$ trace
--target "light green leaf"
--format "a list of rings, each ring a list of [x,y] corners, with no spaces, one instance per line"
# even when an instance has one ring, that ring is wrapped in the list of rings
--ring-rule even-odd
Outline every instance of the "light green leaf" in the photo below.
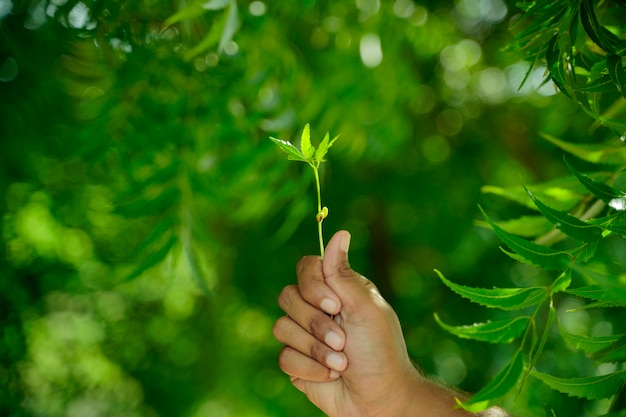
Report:
[[[581,350],[588,354],[592,354],[608,348],[625,335],[598,336],[594,337],[583,335],[576,335],[571,333],[564,329],[559,321],[558,323],[560,332],[566,342],[576,349]]]
[[[567,269],[561,274],[557,278],[553,283],[551,287],[550,294],[552,295],[559,292],[563,292],[567,290],[567,289],[571,283],[571,270]]]
[[[474,302],[490,308],[497,308],[505,310],[516,310],[528,307],[539,303],[546,299],[548,295],[546,288],[542,287],[520,288],[495,288],[489,289],[469,287],[457,284],[449,280],[439,271],[435,270],[444,284],[457,294]]]
[[[482,389],[466,402],[462,403],[457,399],[459,406],[468,411],[476,413],[484,410],[488,408],[492,405],[494,400],[501,397],[511,390],[516,384],[523,371],[523,356],[521,350],[518,350],[508,364]]]
[[[270,138],[273,142],[278,145],[279,148],[288,155],[288,159],[297,161],[301,161],[305,162],[307,161],[305,157],[300,150],[290,143],[290,142],[271,137]]]
[[[228,9],[225,15],[225,18],[220,40],[218,47],[218,51],[222,52],[227,44],[232,40],[235,34],[238,30],[240,26],[240,22],[238,13],[237,2],[236,0],[230,0],[230,5],[229,3]]]
[[[205,13],[205,9],[199,4],[193,1],[190,5],[179,10],[165,21],[165,25],[168,26],[172,25],[181,21],[191,19],[200,16]]]
[[[498,221],[496,224],[502,229],[509,233],[528,238],[540,236],[550,231],[554,226],[543,216],[522,216],[518,218],[502,221]],[[480,227],[491,228],[489,224],[485,221],[476,221],[475,224]]]
[[[532,370],[531,375],[545,383],[553,389],[560,392],[571,396],[590,399],[599,399],[608,398],[616,394],[624,382],[626,382],[626,371],[620,371],[606,375],[589,377],[561,378]]]
[[[310,125],[307,123],[304,128],[301,135],[300,148],[302,153],[306,159],[310,159],[313,154],[315,150],[311,145],[310,132]]]
[[[611,346],[604,350],[600,351],[595,354],[591,355],[594,360],[607,363],[614,362],[626,362],[626,337],[624,337],[617,341]]]
[[[492,321],[462,326],[451,326],[442,322],[435,312],[434,318],[441,327],[447,331],[461,338],[470,339],[493,343],[509,343],[521,335],[529,321],[528,317],[521,316],[506,320]]]
[[[566,212],[556,210],[542,203],[530,190],[526,189],[528,194],[539,210],[555,227],[574,239],[579,241],[588,243],[598,241],[602,239],[602,230],[596,226],[587,223],[573,216]]]
[[[320,162],[323,162],[325,156],[330,148],[339,137],[339,135],[335,136],[332,140],[329,140],[329,133],[326,133],[326,134],[319,146],[315,154],[315,159]]]
[[[202,7],[207,10],[220,10],[226,8],[229,4],[230,0],[210,0],[202,4]]]
[[[626,146],[613,146],[609,144],[579,144],[566,142],[544,133],[542,133],[541,136],[558,147],[586,161],[594,163],[600,163],[617,165],[626,163]]]
[[[571,209],[583,199],[587,194],[587,190],[573,175],[542,183],[534,184],[531,186],[535,195],[544,203],[558,210],[567,211]],[[494,194],[518,203],[534,210],[538,210],[522,186],[502,187],[488,185],[481,188],[481,192]],[[604,174],[604,179],[608,176]]]
[[[516,252],[517,259],[526,263],[537,266],[543,269],[554,270],[565,270],[573,258],[573,256],[567,252],[557,251],[544,246],[539,245],[519,237],[506,232],[494,223],[481,208],[480,209],[483,215],[494,231],[507,246]]]

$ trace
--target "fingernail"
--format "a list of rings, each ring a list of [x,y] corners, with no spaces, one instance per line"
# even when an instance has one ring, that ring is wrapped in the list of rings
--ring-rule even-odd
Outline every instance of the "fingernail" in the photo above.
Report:
[[[329,298],[325,298],[321,301],[320,306],[322,310],[329,314],[335,314],[337,311],[337,303],[333,300]]]
[[[332,352],[327,356],[326,361],[327,365],[331,368],[338,371],[343,371],[345,368],[345,361],[344,356],[338,353],[334,352]]]
[[[348,253],[350,244],[351,236],[349,233],[345,233],[340,243],[340,247],[343,252]]]
[[[340,335],[336,333],[331,331],[325,336],[325,343],[330,347],[337,351],[341,350],[342,349],[343,341],[342,337]]]

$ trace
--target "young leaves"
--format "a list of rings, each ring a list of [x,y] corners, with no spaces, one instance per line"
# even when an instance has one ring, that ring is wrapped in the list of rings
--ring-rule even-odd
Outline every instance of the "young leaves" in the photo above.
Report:
[[[516,310],[525,308],[536,304],[546,299],[548,295],[547,289],[542,287],[520,288],[495,288],[491,289],[475,288],[456,284],[448,280],[440,271],[435,270],[444,284],[461,296],[481,305],[492,308],[497,308],[505,310]]]
[[[608,398],[616,394],[619,389],[626,380],[626,371],[620,371],[605,375],[589,377],[561,378],[532,370],[531,375],[545,383],[553,389],[571,396],[592,399],[599,399]]]
[[[317,150],[312,145],[310,135],[310,125],[306,124],[302,132],[300,142],[300,150],[289,142],[271,137],[270,138],[280,149],[288,155],[288,159],[292,160],[305,162],[313,169],[317,194],[317,206],[316,219],[318,227],[318,236],[321,256],[324,257],[324,245],[322,229],[322,223],[328,214],[328,208],[321,205],[321,191],[319,169],[321,163],[325,161],[324,158],[330,148],[338,138],[337,136],[331,140],[327,132]]]

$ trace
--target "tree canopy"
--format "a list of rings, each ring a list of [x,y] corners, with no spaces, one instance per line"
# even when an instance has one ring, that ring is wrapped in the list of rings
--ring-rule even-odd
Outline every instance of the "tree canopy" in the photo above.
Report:
[[[269,137],[298,144],[307,123],[312,144],[340,135],[320,167],[321,192],[329,215],[323,222],[326,233],[345,228],[352,233],[351,264],[374,281],[401,317],[410,354],[430,374],[478,395],[466,407],[475,410],[497,401],[518,416],[624,415],[626,304],[625,186],[626,8],[622,0],[531,1],[475,0],[444,1],[312,0],[274,2],[233,0],[188,1],[0,0],[0,184],[3,252],[0,267],[0,414],[64,416],[316,416],[320,413],[299,394],[275,365],[279,344],[271,336],[271,324],[280,313],[275,300],[282,287],[294,281],[295,264],[301,256],[318,252],[314,173],[303,164],[290,164]]]

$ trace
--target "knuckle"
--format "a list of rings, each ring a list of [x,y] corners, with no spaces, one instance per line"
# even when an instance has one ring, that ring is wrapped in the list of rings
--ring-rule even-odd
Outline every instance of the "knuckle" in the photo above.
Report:
[[[284,288],[281,292],[278,298],[278,303],[282,310],[286,310],[287,307],[292,304],[294,299],[299,296],[299,292],[297,286],[293,285],[289,285]]]
[[[312,265],[320,262],[320,258],[316,256],[314,256],[309,255],[301,258],[298,262],[296,266],[296,272],[299,274]]]
[[[285,316],[284,316],[280,318],[274,323],[272,330],[272,331],[275,338],[280,342],[284,342],[284,336],[286,332],[286,329],[288,324],[289,318]]]

